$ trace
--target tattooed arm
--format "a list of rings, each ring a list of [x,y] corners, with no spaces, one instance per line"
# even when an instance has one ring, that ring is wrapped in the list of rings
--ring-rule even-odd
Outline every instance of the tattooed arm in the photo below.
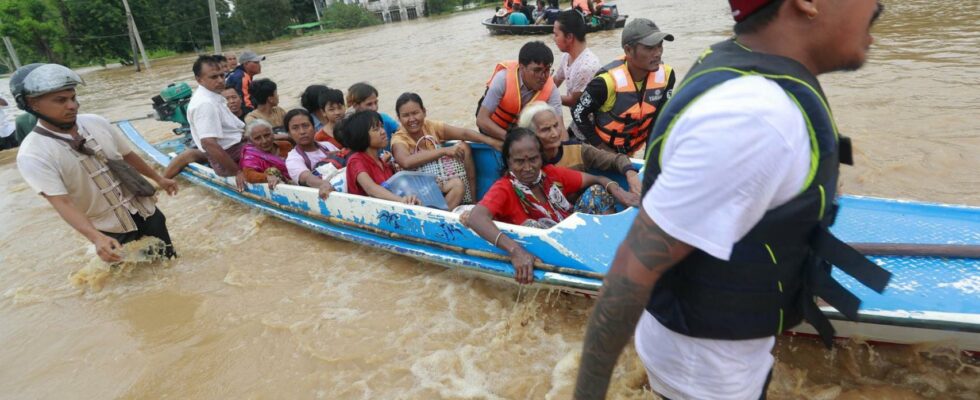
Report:
[[[692,247],[668,235],[641,209],[624,242],[618,249],[615,259],[605,278],[602,290],[588,323],[575,392],[575,399],[604,399],[612,372],[620,353],[632,335],[648,300],[653,286],[662,274],[693,251]]]

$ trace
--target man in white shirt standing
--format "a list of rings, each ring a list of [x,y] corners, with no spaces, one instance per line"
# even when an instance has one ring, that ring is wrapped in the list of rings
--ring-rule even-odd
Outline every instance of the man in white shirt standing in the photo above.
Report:
[[[158,237],[166,244],[164,255],[171,257],[175,256],[164,215],[155,205],[155,199],[150,192],[141,196],[130,190],[108,166],[112,160],[122,160],[141,174],[154,180],[171,195],[177,194],[177,185],[173,180],[164,178],[132,151],[125,140],[104,118],[90,114],[78,115],[78,105],[74,87],[83,82],[75,72],[58,64],[33,64],[21,68],[10,79],[11,90],[19,108],[38,117],[38,123],[24,140],[17,157],[17,166],[23,178],[33,190],[44,197],[72,227],[93,243],[100,258],[107,262],[120,261],[120,245],[146,236]]]
[[[869,29],[883,8],[876,0],[729,0],[736,23],[736,37],[714,45],[703,54],[666,106],[651,135],[644,180],[645,193],[642,207],[605,278],[602,293],[589,320],[575,394],[578,399],[604,398],[616,359],[634,331],[637,352],[646,367],[652,390],[668,399],[764,399],[774,361],[771,352],[777,334],[805,320],[815,327],[828,346],[832,344],[834,329],[813,302],[814,295],[825,299],[852,320],[859,304],[835,301],[848,292],[828,285],[831,262],[874,290],[883,291],[890,275],[829,233],[836,210],[835,195],[840,162],[850,162],[849,141],[839,135],[816,76],[827,72],[858,69],[864,62],[872,40]]]
[[[562,106],[573,107],[595,74],[602,66],[601,62],[587,46],[586,39],[587,27],[580,13],[572,10],[567,10],[560,13],[553,28],[554,40],[559,50],[563,52],[555,71],[554,76],[555,86],[560,87],[567,81],[565,94],[561,96]],[[579,132],[578,127],[572,123],[569,130],[570,137],[581,141],[585,141],[585,136]]]
[[[199,86],[194,92],[188,106],[188,116],[192,138],[197,147],[205,152],[208,161],[216,174],[225,177],[234,176],[239,190],[244,189],[245,177],[238,165],[245,142],[243,134],[245,124],[231,112],[227,105],[227,101],[220,93],[225,88],[224,77],[220,64],[212,57],[204,55],[198,58],[193,65],[193,70]]]

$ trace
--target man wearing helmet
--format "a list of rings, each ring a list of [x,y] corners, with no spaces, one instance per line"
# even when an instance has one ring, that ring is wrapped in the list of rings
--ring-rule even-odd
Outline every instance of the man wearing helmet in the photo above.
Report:
[[[147,236],[157,237],[167,245],[164,255],[172,258],[175,254],[162,212],[155,207],[155,197],[135,195],[107,165],[114,160],[122,160],[141,174],[150,178],[171,195],[177,194],[176,182],[161,176],[132,151],[124,138],[102,117],[91,114],[78,114],[79,104],[76,99],[75,87],[84,81],[73,71],[58,64],[32,64],[18,69],[11,78],[10,85],[18,107],[39,118],[32,133],[24,139],[17,157],[17,166],[23,178],[33,190],[48,200],[66,222],[95,245],[99,257],[107,262],[121,261],[121,244]]]

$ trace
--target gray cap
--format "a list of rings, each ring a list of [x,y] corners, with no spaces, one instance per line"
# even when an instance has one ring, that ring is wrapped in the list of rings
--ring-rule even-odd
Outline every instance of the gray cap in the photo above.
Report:
[[[260,56],[250,50],[246,50],[239,55],[237,59],[238,59],[239,63],[252,62],[260,62],[265,60],[267,58],[264,56]]]
[[[674,36],[668,33],[661,32],[655,23],[649,19],[641,18],[636,18],[629,22],[625,27],[622,34],[622,45],[624,46],[638,43],[648,46],[654,46],[663,41],[663,40],[674,41]]]

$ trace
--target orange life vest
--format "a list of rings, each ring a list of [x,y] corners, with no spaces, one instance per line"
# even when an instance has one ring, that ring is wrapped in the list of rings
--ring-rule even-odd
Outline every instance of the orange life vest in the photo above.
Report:
[[[503,3],[503,9],[510,13],[514,11],[513,6],[518,6],[522,4],[522,0],[504,0]]]
[[[595,116],[595,132],[602,142],[621,153],[628,154],[643,145],[649,135],[659,107],[667,98],[666,88],[673,68],[665,64],[661,64],[657,71],[649,73],[644,82],[645,88],[638,90],[623,57],[603,67],[598,74],[609,73],[615,86],[615,103],[608,112],[597,112]]]
[[[578,10],[582,13],[587,16],[591,14],[588,3],[588,0],[572,0],[572,8]],[[595,7],[598,8],[598,6]]]
[[[518,61],[511,60],[498,63],[495,68],[493,73],[487,83],[487,88],[500,70],[506,70],[505,90],[497,107],[490,116],[490,119],[503,129],[508,129],[516,124],[520,112],[524,106],[522,103],[520,85],[518,75]],[[553,78],[549,76],[543,88],[534,95],[530,102],[538,100],[543,101],[547,101],[555,87]]]

